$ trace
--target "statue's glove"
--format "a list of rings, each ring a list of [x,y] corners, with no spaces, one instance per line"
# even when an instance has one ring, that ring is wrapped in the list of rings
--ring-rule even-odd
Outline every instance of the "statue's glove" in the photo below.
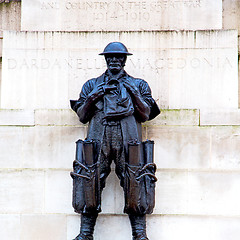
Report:
[[[125,79],[123,83],[124,87],[125,86],[129,93],[133,98],[140,97],[140,93],[137,87],[128,80],[130,79]]]
[[[102,98],[105,93],[105,92],[109,92],[109,91],[117,89],[117,87],[113,85],[107,85],[104,83],[102,83],[98,85],[89,93],[88,98],[88,99],[91,103],[94,102],[98,101],[101,97]]]
[[[101,98],[102,96],[103,98],[104,92],[104,84],[106,83],[102,83],[98,85],[89,93],[88,98],[89,103],[91,103],[95,102]]]

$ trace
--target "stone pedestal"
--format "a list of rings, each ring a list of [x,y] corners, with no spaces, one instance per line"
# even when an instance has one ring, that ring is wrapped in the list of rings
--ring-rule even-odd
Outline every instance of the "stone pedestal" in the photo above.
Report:
[[[238,30],[238,34],[239,36],[240,28],[240,2],[236,0],[224,0],[223,3],[223,28],[226,29],[236,29]],[[238,46],[238,50],[239,48],[240,44],[240,37],[238,36],[239,41]],[[240,63],[239,65],[239,82],[240,80]],[[239,98],[239,107],[240,105],[240,96]],[[239,97],[240,95],[240,87],[239,89]],[[240,50],[239,51],[240,53]]]

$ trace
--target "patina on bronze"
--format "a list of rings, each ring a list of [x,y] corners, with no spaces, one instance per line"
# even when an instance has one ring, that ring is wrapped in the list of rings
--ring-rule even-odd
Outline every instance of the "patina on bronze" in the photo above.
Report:
[[[0,3],[4,3],[17,2],[21,2],[21,0],[0,0]]]
[[[156,179],[155,175],[156,167],[153,161],[153,146],[154,142],[149,140],[142,142],[141,123],[154,118],[160,113],[160,111],[155,101],[152,97],[150,87],[144,80],[131,77],[124,70],[125,63],[128,55],[132,55],[122,43],[118,42],[113,42],[108,44],[100,55],[104,55],[107,63],[107,69],[101,76],[89,80],[84,84],[78,100],[71,100],[71,107],[77,114],[81,123],[89,123],[87,137],[84,141],[79,139],[77,142],[76,158],[73,164],[74,171],[71,174],[73,181],[73,206],[76,212],[81,214],[81,226],[80,233],[74,240],[92,240],[94,228],[98,214],[101,210],[101,193],[105,185],[106,179],[111,170],[110,166],[113,160],[115,164],[115,171],[124,190],[125,202],[124,212],[128,214],[132,228],[133,240],[147,240],[146,229],[146,214],[151,214],[153,210],[155,202],[155,183]]]

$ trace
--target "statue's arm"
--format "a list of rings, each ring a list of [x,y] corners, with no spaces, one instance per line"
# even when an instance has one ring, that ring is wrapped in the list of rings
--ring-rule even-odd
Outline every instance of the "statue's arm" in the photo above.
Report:
[[[139,88],[141,93],[141,95],[144,100],[148,105],[150,107],[150,111],[148,120],[152,120],[153,119],[160,114],[160,110],[156,102],[153,98],[152,95],[151,90],[147,82],[142,80]]]
[[[103,88],[103,84],[99,84],[99,85],[95,87],[92,80],[91,82],[90,80],[84,84],[78,100],[73,104],[70,105],[72,105],[72,109],[76,112],[79,117],[79,119],[82,123],[86,123],[91,120],[91,119],[95,113],[96,109],[95,103],[103,96],[104,92]]]
[[[128,80],[126,85],[125,83],[125,86],[128,90],[129,91],[135,105],[135,114],[137,118],[140,122],[144,122],[148,120],[155,118],[159,113],[160,115],[160,111],[155,101],[152,97],[151,90],[147,82],[143,80],[139,79],[138,82],[137,86],[129,81]]]
[[[134,84],[129,81],[129,80],[124,82],[125,87],[126,87],[130,94],[132,98],[135,110],[135,114],[140,122],[144,122],[148,120],[149,118],[150,110],[151,107],[145,99],[144,94],[145,90],[142,89],[142,87],[138,87]],[[148,86],[150,93],[151,96],[151,92],[149,87]]]

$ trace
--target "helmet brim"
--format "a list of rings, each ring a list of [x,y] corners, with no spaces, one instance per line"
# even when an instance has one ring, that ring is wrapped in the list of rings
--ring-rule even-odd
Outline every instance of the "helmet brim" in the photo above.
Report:
[[[103,52],[98,55],[102,55],[113,54],[121,54],[130,55],[134,55],[132,53],[120,51],[110,51],[106,52]]]

